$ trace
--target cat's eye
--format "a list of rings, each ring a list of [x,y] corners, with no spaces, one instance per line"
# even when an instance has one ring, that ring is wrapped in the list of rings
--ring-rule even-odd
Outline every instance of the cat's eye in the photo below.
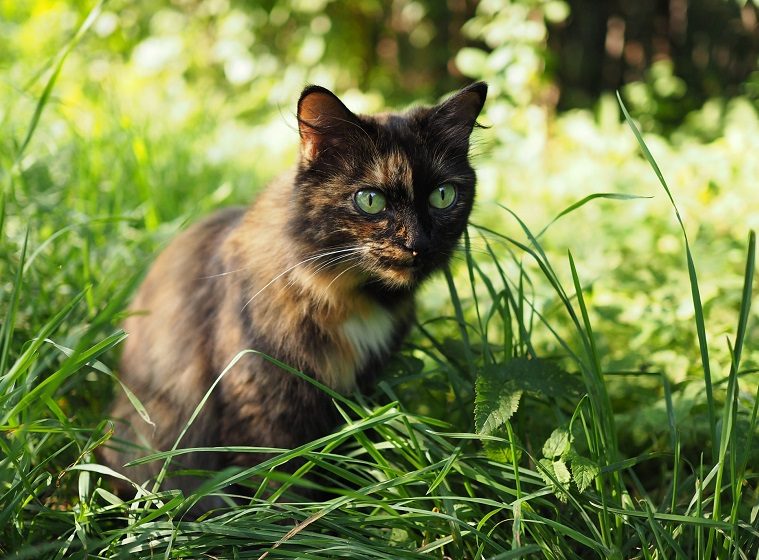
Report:
[[[439,209],[444,209],[450,207],[454,202],[456,198],[456,187],[452,184],[448,183],[444,183],[435,188],[429,196],[429,204],[433,207]]]
[[[386,199],[384,194],[380,191],[373,189],[364,189],[356,192],[354,196],[354,199],[357,206],[361,211],[367,214],[374,215],[385,209],[386,205]]]

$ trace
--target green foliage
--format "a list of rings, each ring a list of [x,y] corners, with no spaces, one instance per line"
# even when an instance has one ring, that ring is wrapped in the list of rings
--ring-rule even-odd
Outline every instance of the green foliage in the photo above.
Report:
[[[500,384],[494,380],[481,377],[477,379],[475,407],[475,426],[478,433],[485,435],[490,435],[496,432],[502,425],[506,423],[517,410],[522,393],[521,390],[508,387]]]
[[[593,483],[600,472],[598,465],[591,460],[578,454],[572,444],[574,439],[568,430],[563,428],[557,428],[552,432],[542,449],[543,458],[538,461],[541,466],[540,473],[546,484],[550,486],[560,500],[566,501],[568,493],[567,485],[573,480],[581,494]],[[569,468],[567,464],[571,465],[571,475]]]
[[[588,489],[600,472],[599,466],[589,459],[575,453],[570,455],[572,477],[578,489],[581,493]]]
[[[483,446],[489,458],[503,462],[510,462],[521,457],[521,452],[514,447],[514,442],[510,441],[505,425],[517,411],[523,392],[535,397],[548,397],[556,400],[568,397],[580,398],[581,392],[581,384],[576,377],[568,374],[552,363],[544,360],[515,357],[505,362],[486,365],[480,370],[475,385],[474,415],[475,429],[478,434],[484,436],[505,436],[505,440],[483,439]]]

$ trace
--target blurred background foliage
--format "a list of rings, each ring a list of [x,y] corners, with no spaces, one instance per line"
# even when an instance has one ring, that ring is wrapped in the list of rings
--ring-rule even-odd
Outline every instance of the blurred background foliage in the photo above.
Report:
[[[19,311],[28,334],[45,320],[40,301],[53,313],[86,281],[96,287],[88,300],[90,316],[184,224],[218,206],[247,202],[268,179],[292,165],[297,154],[294,105],[304,84],[317,83],[333,89],[358,113],[431,101],[475,79],[486,79],[491,87],[476,147],[480,203],[472,220],[523,237],[498,204],[512,208],[537,232],[567,205],[598,191],[647,195],[654,199],[597,202],[553,225],[541,240],[570,286],[566,252],[571,247],[595,314],[596,330],[607,370],[663,371],[677,383],[702,379],[682,244],[670,206],[622,119],[614,94],[617,89],[647,133],[646,139],[673,189],[696,253],[716,371],[725,373],[730,361],[724,335],[735,331],[747,230],[759,227],[759,201],[755,185],[759,172],[759,33],[757,0],[653,0],[594,2],[587,0],[354,0],[176,0],[109,0],[77,47],[69,54],[30,147],[19,153],[55,58],[95,4],[78,0],[0,0],[0,158],[6,205],[5,238],[0,254],[2,291],[10,293],[13,266],[30,223],[30,244],[41,256],[28,265],[29,292],[37,299]],[[440,315],[445,287],[433,281],[422,297],[423,315]],[[549,319],[559,311],[549,287],[535,285],[533,302]],[[757,333],[752,330],[744,359],[747,369],[757,365]],[[621,388],[615,395],[622,412],[643,405]],[[665,427],[636,425],[644,438]],[[545,339],[545,353],[561,351]],[[14,336],[27,341],[21,327]]]

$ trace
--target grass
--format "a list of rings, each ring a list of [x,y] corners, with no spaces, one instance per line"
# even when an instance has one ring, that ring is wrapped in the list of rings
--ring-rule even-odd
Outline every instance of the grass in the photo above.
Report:
[[[225,177],[223,169],[175,164],[192,161],[194,147],[179,137],[152,142],[135,129],[112,129],[96,141],[78,137],[64,154],[47,153],[38,137],[55,102],[55,88],[66,57],[91,21],[87,18],[71,43],[51,62],[20,140],[1,138],[0,263],[2,267],[0,361],[0,555],[15,558],[227,557],[232,558],[560,558],[755,558],[759,552],[755,439],[759,399],[752,367],[743,365],[750,330],[756,236],[748,233],[742,289],[738,291],[734,330],[724,338],[729,363],[717,364],[728,373],[717,376],[695,259],[674,195],[626,109],[622,108],[631,132],[668,197],[682,229],[684,254],[702,377],[674,383],[663,370],[611,370],[599,341],[605,334],[594,321],[593,284],[586,284],[573,251],[559,257],[551,250],[548,227],[536,233],[513,210],[494,208],[495,222],[511,222],[515,228],[472,225],[459,261],[431,289],[447,290],[447,304],[423,315],[405,349],[392,363],[374,395],[332,396],[346,423],[334,433],[294,450],[274,450],[275,457],[253,468],[208,473],[208,482],[191,496],[133,483],[134,496],[125,502],[112,493],[111,482],[120,475],[95,462],[92,452],[112,436],[103,413],[113,391],[121,390],[113,370],[124,335],[119,328],[127,301],[153,253],[189,219],[218,203],[205,191]],[[189,509],[206,495],[227,498],[232,484],[249,485],[254,498],[248,503],[194,517]],[[633,440],[628,422],[639,423],[661,405],[662,437],[643,447]],[[588,194],[555,216],[581,223],[580,209],[599,198],[633,198],[629,195]],[[314,484],[334,497],[324,502],[296,501],[299,489]],[[185,452],[180,440],[174,449],[142,459],[169,465],[172,457]],[[284,473],[283,464],[301,458],[298,474],[312,472],[308,480]],[[646,404],[630,412],[622,406],[626,397]],[[183,202],[169,195],[183,186]]]

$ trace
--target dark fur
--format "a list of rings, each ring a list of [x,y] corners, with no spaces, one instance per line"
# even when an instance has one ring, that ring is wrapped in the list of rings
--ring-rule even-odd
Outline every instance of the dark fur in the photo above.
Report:
[[[278,359],[340,391],[370,387],[389,355],[398,349],[413,319],[413,295],[420,282],[447,263],[466,224],[475,195],[475,174],[468,160],[469,137],[486,96],[486,84],[473,84],[436,107],[413,109],[403,114],[355,116],[329,91],[314,85],[305,89],[298,104],[301,160],[295,173],[271,184],[248,210],[234,209],[219,212],[180,235],[156,261],[132,304],[133,313],[124,326],[129,335],[121,362],[121,378],[137,395],[155,423],[154,429],[142,420],[122,393],[113,406],[117,438],[155,449],[169,449],[212,382],[239,351],[250,347]],[[223,379],[179,447],[239,445],[292,448],[329,433],[340,421],[331,399],[315,387],[257,355],[246,355]],[[215,469],[231,464],[249,466],[264,460],[263,454],[211,454],[183,455],[179,463],[190,468]],[[139,482],[156,475],[159,462],[125,469],[123,464],[141,454],[133,447],[103,449],[102,460]],[[373,217],[359,212],[354,201],[355,191],[368,188],[382,189],[389,203],[385,211]],[[429,193],[441,183],[455,183],[459,193],[453,207],[442,211],[428,206]],[[348,245],[360,247],[361,253],[335,261],[341,254],[306,260],[316,254]],[[196,482],[175,477],[168,484],[189,491]]]

